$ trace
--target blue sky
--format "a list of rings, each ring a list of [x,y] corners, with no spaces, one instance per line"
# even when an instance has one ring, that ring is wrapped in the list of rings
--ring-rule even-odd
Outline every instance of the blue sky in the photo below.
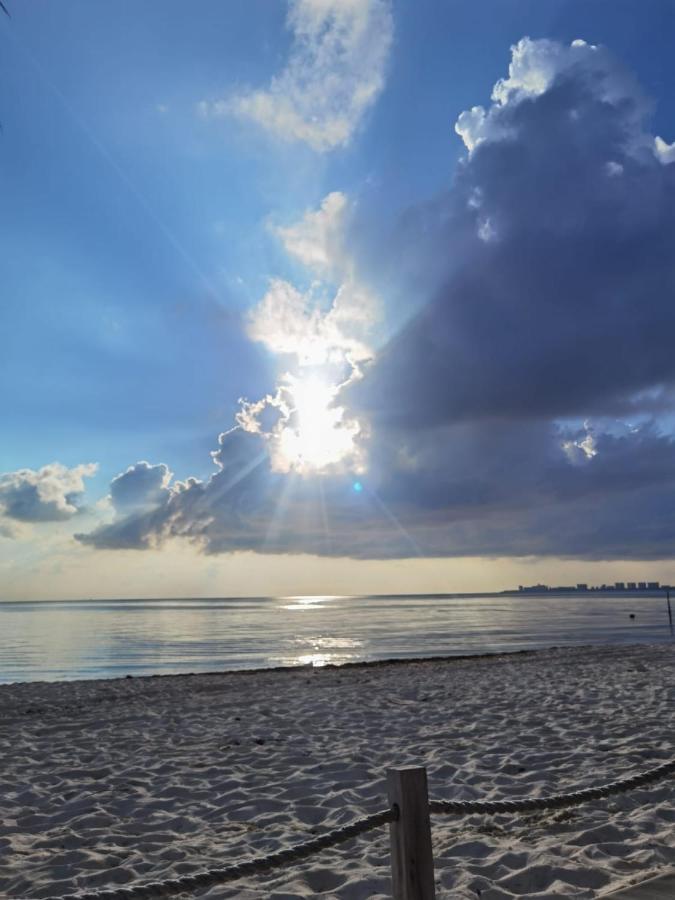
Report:
[[[664,353],[672,337],[673,273],[658,242],[670,238],[671,142],[675,140],[674,60],[675,10],[671,2],[467,2],[360,0],[252,0],[191,6],[169,0],[108,4],[72,0],[67,4],[11,3],[0,24],[1,397],[0,504],[4,512],[0,552],[10,597],[49,595],[47,572],[64,571],[56,595],[93,595],[97,572],[129,558],[141,593],[149,594],[159,559],[181,558],[183,593],[219,591],[230,576],[239,592],[253,552],[267,573],[252,592],[275,592],[281,572],[294,589],[293,561],[313,557],[318,574],[296,586],[328,591],[335,557],[353,559],[354,580],[343,589],[389,590],[410,554],[410,587],[493,587],[522,571],[617,572],[632,559],[650,559],[664,578],[671,570],[673,523],[657,497],[669,497],[671,485],[673,373],[668,365],[622,364],[593,337],[605,320],[617,348],[630,335],[639,359]],[[528,35],[522,71],[550,74],[544,88],[513,84],[484,135],[474,120],[464,142],[453,128],[461,113],[481,104],[489,112],[492,87],[507,76],[514,46]],[[552,218],[577,217],[555,251],[532,244],[524,225],[542,214],[534,196],[549,198]],[[590,245],[584,284],[594,284],[592,296],[548,289],[536,261],[569,268]],[[542,146],[559,120],[588,104],[579,159],[567,165],[579,141]],[[501,172],[515,172],[504,145],[522,140],[537,180],[530,197],[525,168],[512,194],[502,190]],[[616,256],[633,254],[644,280],[622,296],[628,277]],[[614,181],[587,187],[594,147]],[[629,236],[609,229],[623,214],[631,219]],[[530,311],[519,291],[547,298]],[[535,347],[545,346],[556,372],[548,372]],[[574,208],[566,204],[582,183],[587,193]],[[204,585],[206,563],[217,568],[216,582]],[[522,345],[527,322],[542,335]],[[476,282],[475,272],[495,272],[490,284]],[[601,49],[570,48],[576,38]],[[308,435],[308,419],[326,430]],[[573,538],[580,516],[589,527]]]

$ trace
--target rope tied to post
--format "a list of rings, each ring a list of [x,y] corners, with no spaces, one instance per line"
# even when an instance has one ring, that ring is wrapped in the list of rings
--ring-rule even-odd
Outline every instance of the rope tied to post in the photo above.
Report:
[[[305,859],[317,853],[395,820],[396,815],[393,809],[385,809],[292,847],[231,865],[183,875],[169,879],[135,886],[80,892],[59,897],[51,897],[46,900],[146,900],[169,897],[182,892],[211,887],[263,872]]]
[[[545,797],[528,797],[520,799],[471,801],[453,800],[430,800],[429,805],[429,812],[443,814],[474,814],[513,813],[557,809],[577,805],[590,800],[601,799],[618,794],[655,782],[675,773],[675,759],[654,768],[630,777],[605,784],[572,792],[552,795]]]
[[[530,812],[574,806],[590,800],[602,799],[653,783],[675,773],[675,758],[656,767],[633,776],[595,787],[543,797],[530,797],[508,800],[433,800],[426,802],[426,769],[390,770],[394,782],[402,785],[397,776],[405,775],[407,783],[413,786],[421,772],[423,784],[423,803],[414,813],[422,816],[416,823],[409,821],[407,813],[390,794],[392,802],[389,808],[365,817],[294,846],[242,862],[145,884],[78,892],[59,897],[53,896],[45,900],[147,900],[170,897],[176,894],[223,884],[303,860],[317,853],[388,823],[398,823],[392,831],[400,832],[399,838],[406,833],[416,840],[419,836],[419,822],[424,820],[428,831],[429,813],[461,815]],[[433,896],[433,860],[429,835],[428,846],[430,881],[429,896]],[[407,806],[418,806],[418,798],[406,789],[401,797]],[[402,877],[393,865],[392,870],[394,879]]]

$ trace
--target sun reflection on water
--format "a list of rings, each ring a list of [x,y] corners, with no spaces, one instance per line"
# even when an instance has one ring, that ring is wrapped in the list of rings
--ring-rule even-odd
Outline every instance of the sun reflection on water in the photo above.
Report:
[[[297,649],[289,649],[288,653],[275,659],[275,663],[286,666],[309,666],[320,667],[331,664],[340,665],[363,657],[363,644],[361,640],[351,638],[322,636],[318,635],[312,638],[296,638],[294,642]]]
[[[315,667],[322,667],[335,661],[333,654],[325,654],[317,653],[315,654],[309,654],[298,656],[293,661],[295,665],[311,665]]]
[[[291,601],[288,605],[281,606],[287,610],[304,611],[318,608],[333,601],[343,599],[340,595],[304,595],[302,596],[292,596],[281,598],[285,601]]]

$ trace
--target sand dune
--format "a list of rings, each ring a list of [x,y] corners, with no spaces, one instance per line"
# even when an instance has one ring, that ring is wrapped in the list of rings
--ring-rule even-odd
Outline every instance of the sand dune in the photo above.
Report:
[[[299,842],[313,833],[386,807],[385,769],[390,766],[426,764],[431,795],[438,798],[520,797],[572,789],[626,776],[672,758],[675,753],[675,649],[671,645],[627,648],[555,650],[531,654],[372,666],[0,686],[0,893],[7,898],[38,898],[79,889],[151,880],[237,861]],[[446,898],[591,897],[675,863],[675,785],[672,780],[569,810],[513,816],[432,817],[438,896]],[[388,836],[382,829],[292,867],[194,895],[212,898],[389,897]]]

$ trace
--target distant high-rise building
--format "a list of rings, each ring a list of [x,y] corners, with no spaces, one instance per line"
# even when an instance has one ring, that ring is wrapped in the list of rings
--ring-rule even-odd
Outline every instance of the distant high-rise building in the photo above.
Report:
[[[636,582],[627,582],[627,590],[636,590]]]
[[[576,588],[579,591],[587,591],[588,587],[587,583],[577,583]]]
[[[646,590],[647,586],[646,582],[642,581],[641,581],[639,582],[638,583],[638,590]]]
[[[646,587],[650,590],[658,590],[660,585],[658,581],[653,581],[655,582],[648,582]]]
[[[617,590],[621,591],[625,590],[625,584],[626,583],[617,581],[614,586],[616,591]]]

